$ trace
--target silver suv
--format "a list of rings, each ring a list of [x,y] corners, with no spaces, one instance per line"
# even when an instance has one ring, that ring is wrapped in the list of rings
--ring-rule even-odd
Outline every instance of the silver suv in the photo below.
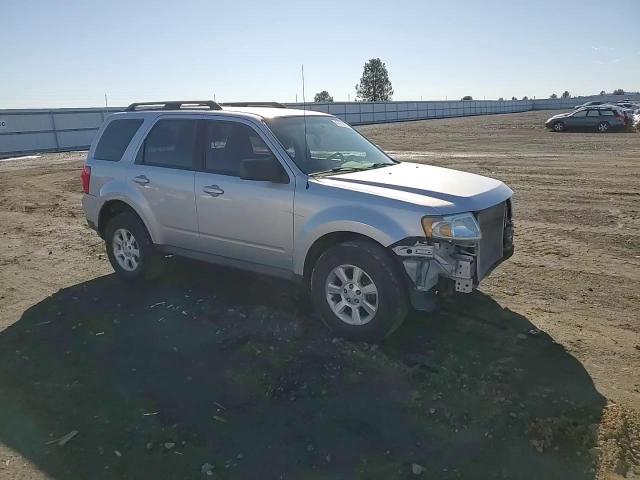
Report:
[[[92,144],[82,173],[84,210],[89,224],[105,241],[108,257],[117,274],[128,281],[157,276],[168,253],[288,279],[296,279],[308,288],[323,322],[336,334],[353,339],[379,341],[398,328],[410,308],[432,311],[437,296],[458,292],[470,293],[489,272],[513,253],[512,191],[500,181],[454,170],[394,160],[341,120],[325,113],[284,108],[278,104],[221,104],[208,101],[137,103],[107,119]]]

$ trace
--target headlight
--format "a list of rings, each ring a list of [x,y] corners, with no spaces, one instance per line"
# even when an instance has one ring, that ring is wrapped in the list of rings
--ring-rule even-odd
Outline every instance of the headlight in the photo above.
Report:
[[[474,215],[470,213],[464,213],[455,215],[440,217],[436,217],[426,216],[422,218],[422,225],[426,236],[432,238],[450,240],[477,240],[481,239],[481,234],[479,226]]]

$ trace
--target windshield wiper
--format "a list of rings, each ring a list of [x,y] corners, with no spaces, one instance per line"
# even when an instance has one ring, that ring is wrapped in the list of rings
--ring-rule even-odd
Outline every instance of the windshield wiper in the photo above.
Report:
[[[315,172],[308,174],[311,176],[320,176],[329,175],[335,173],[345,173],[365,170],[368,168],[356,167],[340,167],[336,167],[326,170]]]
[[[362,167],[346,167],[342,166],[309,174],[311,176],[319,176],[330,175],[334,173],[346,173],[351,172],[362,171],[384,167],[394,165],[391,163],[375,163],[370,165]]]
[[[390,166],[394,165],[394,163],[384,163],[380,162],[382,163],[375,163],[366,168],[367,169],[373,169]]]

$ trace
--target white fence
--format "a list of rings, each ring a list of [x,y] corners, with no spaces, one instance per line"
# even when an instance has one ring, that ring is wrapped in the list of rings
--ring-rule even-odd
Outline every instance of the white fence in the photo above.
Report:
[[[403,102],[354,102],[310,103],[306,105],[307,109],[330,113],[353,125],[430,119],[519,112],[552,109],[570,109],[579,104],[592,100],[609,101],[618,101],[623,98],[631,98],[640,102],[640,94],[635,95],[582,97],[569,99],[549,99],[493,101],[425,101]],[[0,156],[6,156],[40,152],[82,150],[88,148],[96,132],[108,114],[123,110],[123,108],[84,108],[73,109],[0,110]],[[299,103],[286,106],[302,109],[304,105]]]

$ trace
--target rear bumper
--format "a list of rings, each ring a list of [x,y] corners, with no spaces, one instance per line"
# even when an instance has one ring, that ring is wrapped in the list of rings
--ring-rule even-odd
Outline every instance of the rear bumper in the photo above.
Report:
[[[98,229],[99,211],[100,207],[99,202],[97,197],[89,194],[84,194],[82,198],[82,205],[88,225],[93,229],[97,231]]]

